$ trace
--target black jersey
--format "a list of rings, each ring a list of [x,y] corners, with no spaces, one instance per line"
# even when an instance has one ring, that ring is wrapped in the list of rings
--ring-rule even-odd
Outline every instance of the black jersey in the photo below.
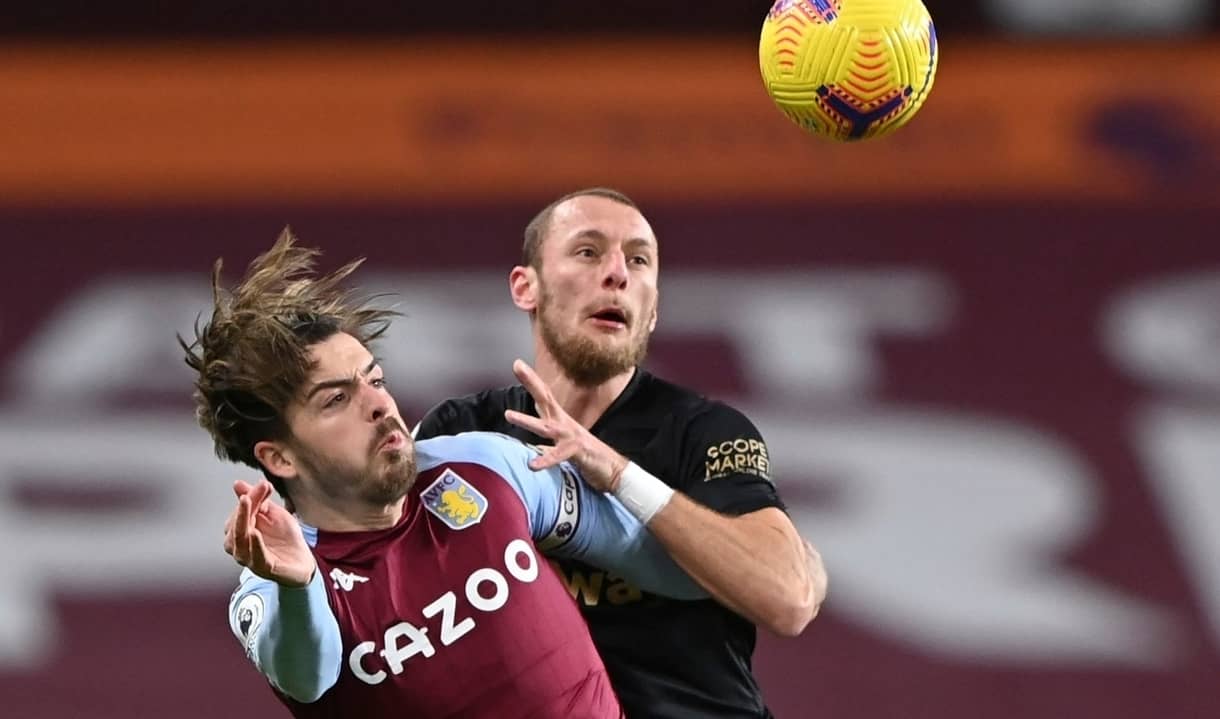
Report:
[[[583,613],[628,717],[770,717],[750,667],[757,632],[750,622],[712,600],[676,601],[642,592],[619,577],[581,563],[564,561],[557,565]],[[592,433],[654,475],[701,504],[724,514],[740,515],[768,507],[784,508],[770,479],[766,446],[754,425],[741,412],[640,370],[592,428]],[[537,445],[547,441],[504,421],[505,408],[536,415],[534,400],[522,386],[513,386],[446,401],[430,411],[417,428],[418,439],[475,430],[502,432]]]

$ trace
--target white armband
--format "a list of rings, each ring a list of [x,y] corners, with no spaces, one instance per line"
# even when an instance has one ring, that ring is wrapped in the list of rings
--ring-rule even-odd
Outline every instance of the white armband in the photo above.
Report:
[[[669,503],[675,490],[633,462],[629,462],[622,472],[618,485],[613,494],[642,524],[647,525],[654,515]]]

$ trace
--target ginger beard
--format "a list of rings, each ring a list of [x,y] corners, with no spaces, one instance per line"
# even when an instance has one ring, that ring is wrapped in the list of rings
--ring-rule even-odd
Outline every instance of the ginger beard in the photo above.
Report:
[[[373,506],[389,505],[403,497],[413,485],[417,476],[414,444],[410,434],[396,417],[387,417],[378,427],[370,444],[368,463],[362,467],[354,467],[346,462],[333,460],[316,453],[302,443],[295,443],[299,462],[325,496],[332,499],[355,496]],[[406,442],[398,449],[379,451],[378,447],[393,430],[401,432]]]
[[[558,313],[554,295],[542,283],[537,311],[537,320],[544,345],[568,378],[578,386],[591,387],[599,385],[640,365],[646,356],[650,331],[649,322],[634,314],[627,316],[627,342],[620,342],[611,337],[594,338],[577,328],[565,327]],[[655,308],[655,301],[654,307],[643,313],[643,317],[651,317]]]

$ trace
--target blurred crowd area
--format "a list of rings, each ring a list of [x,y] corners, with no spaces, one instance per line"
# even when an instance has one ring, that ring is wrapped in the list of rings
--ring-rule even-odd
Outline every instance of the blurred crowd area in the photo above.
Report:
[[[763,1],[656,2],[652,0],[624,0],[600,3],[545,2],[507,3],[496,0],[468,0],[459,3],[370,0],[354,4],[336,2],[271,0],[255,3],[232,0],[168,5],[148,0],[122,0],[107,3],[63,2],[26,3],[7,8],[5,22],[0,24],[0,35],[86,37],[191,35],[221,38],[233,36],[311,34],[403,35],[493,33],[497,34],[570,33],[595,34],[620,33],[736,34],[754,32],[770,3]],[[926,0],[941,32],[950,34],[1106,36],[1196,34],[1216,30],[1220,17],[1213,0]]]

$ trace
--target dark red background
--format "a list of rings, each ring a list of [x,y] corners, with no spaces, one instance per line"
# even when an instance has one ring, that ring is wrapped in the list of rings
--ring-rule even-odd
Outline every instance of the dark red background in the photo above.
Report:
[[[1220,671],[1220,638],[1212,632],[1128,436],[1129,413],[1159,394],[1117,369],[1100,344],[1102,310],[1120,291],[1150,280],[1220,270],[1220,207],[1079,206],[1068,203],[808,204],[779,206],[651,205],[641,199],[661,238],[664,273],[712,269],[730,274],[723,301],[751,291],[751,276],[764,271],[899,268],[928,270],[949,279],[958,300],[953,323],[929,338],[883,343],[884,381],[872,401],[998,415],[1054,434],[1083,456],[1102,486],[1096,529],[1061,560],[1091,577],[1170,610],[1189,629],[1172,665],[1153,669],[986,663],[950,658],[843,618],[832,596],[822,616],[797,640],[762,639],[756,665],[771,704],[780,717],[989,717],[1220,717],[1215,681]],[[90,280],[113,273],[204,273],[218,254],[239,267],[290,221],[305,243],[326,247],[328,262],[366,253],[379,271],[508,270],[517,254],[519,232],[534,204],[472,204],[468,206],[197,207],[151,210],[0,210],[0,238],[6,270],[0,293],[0,372],[55,310]],[[224,617],[228,587],[220,582],[213,591],[124,595],[99,599],[73,592],[55,592],[54,609],[61,631],[47,663],[35,671],[0,668],[4,715],[18,717],[209,717],[283,714],[226,629]],[[723,337],[666,334],[663,321],[651,355],[654,368],[705,391],[751,403],[762,402],[733,358],[714,365],[700,359],[709,349],[724,350]],[[170,406],[189,414],[185,385],[180,397],[146,397],[101,408],[118,416],[140,406]],[[810,502],[813,477],[783,477],[790,498]],[[217,493],[225,493],[224,467],[217,464]],[[488,382],[504,374],[504,368],[488,367]],[[0,402],[17,394],[9,382]]]

